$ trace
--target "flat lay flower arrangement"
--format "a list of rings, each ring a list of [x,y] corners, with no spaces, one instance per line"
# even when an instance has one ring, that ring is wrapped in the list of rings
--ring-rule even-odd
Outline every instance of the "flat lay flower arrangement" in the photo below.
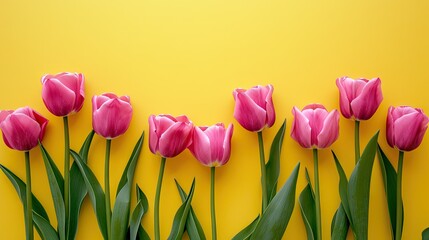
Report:
[[[231,101],[235,102],[234,108],[230,110],[237,123],[218,123],[208,126],[197,126],[185,115],[153,114],[148,118],[149,129],[137,139],[117,186],[110,185],[110,171],[111,151],[115,151],[115,143],[121,140],[123,134],[128,130],[133,114],[138,114],[138,109],[133,109],[131,96],[119,96],[113,93],[104,93],[92,97],[92,129],[79,149],[71,149],[68,119],[70,115],[79,114],[85,100],[85,78],[83,74],[65,72],[53,75],[48,74],[41,77],[41,97],[46,107],[54,116],[43,116],[35,110],[27,106],[14,110],[1,110],[0,115],[0,126],[5,144],[11,149],[23,152],[26,169],[26,176],[19,176],[6,166],[0,164],[1,170],[14,187],[23,205],[26,239],[34,239],[35,231],[43,239],[75,239],[79,227],[80,211],[85,198],[89,198],[100,232],[104,239],[151,239],[141,221],[149,210],[154,212],[154,239],[161,239],[160,221],[172,222],[168,239],[182,239],[185,233],[191,239],[217,239],[218,222],[223,220],[216,218],[216,167],[226,167],[231,154],[234,129],[240,127],[254,133],[258,140],[259,156],[246,160],[248,164],[260,165],[261,209],[254,219],[232,237],[237,240],[252,239],[282,239],[293,211],[300,211],[307,239],[322,239],[322,215],[320,183],[325,179],[320,178],[319,151],[331,151],[331,157],[321,161],[334,161],[338,174],[338,198],[340,203],[331,221],[331,239],[346,239],[350,231],[354,239],[368,239],[368,222],[371,179],[374,162],[378,162],[381,170],[386,199],[385,204],[390,220],[390,226],[392,239],[401,239],[407,208],[402,199],[402,174],[407,152],[417,150],[423,139],[428,126],[429,119],[422,110],[413,106],[390,106],[386,118],[385,137],[378,131],[373,133],[373,137],[361,147],[360,131],[376,112],[383,100],[381,79],[356,79],[341,77],[336,80],[339,96],[339,110],[325,108],[317,99],[305,106],[296,106],[292,108],[291,133],[286,132],[286,118],[269,144],[270,151],[266,154],[263,133],[276,122],[276,112],[273,100],[274,89],[272,85],[232,89]],[[176,179],[177,193],[182,201],[173,219],[160,219],[160,199],[167,194],[161,194],[164,173],[170,158],[174,158],[187,149],[207,170],[207,176],[210,180],[210,193],[210,198],[211,233],[204,232],[199,219],[199,213],[192,206],[197,181],[195,177],[190,186],[183,186]],[[53,225],[43,205],[32,192],[30,151],[41,151],[54,207],[57,225]],[[141,152],[145,147],[160,158],[158,178],[154,199],[148,199],[140,187],[134,183],[134,175]],[[342,168],[343,159],[330,147],[340,135],[339,122],[341,116],[354,122],[354,136],[347,136],[354,145],[354,152],[346,159],[354,159],[355,166],[349,177]],[[48,118],[59,117],[63,119],[64,145],[64,159],[53,159],[43,144]],[[301,147],[313,152],[313,175],[306,169],[301,170],[298,160],[281,156],[283,141],[289,135]],[[92,140],[96,134],[105,139],[104,178],[102,183],[88,164]],[[279,182],[281,161],[296,161],[296,167],[289,173],[286,182]],[[398,152],[398,156],[387,156],[378,142],[385,141]],[[303,189],[297,189],[297,178],[304,178],[307,184]],[[422,239],[429,239],[429,230],[422,229]],[[64,161],[64,167],[62,171],[57,167],[59,161]],[[391,160],[398,157],[398,166],[393,166]],[[111,199],[111,190],[115,192],[115,199]]]

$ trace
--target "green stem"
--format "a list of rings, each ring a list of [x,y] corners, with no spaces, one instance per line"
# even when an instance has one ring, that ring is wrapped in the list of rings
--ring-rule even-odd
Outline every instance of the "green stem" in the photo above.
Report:
[[[314,167],[314,171],[315,191],[315,196],[316,212],[316,216],[317,236],[316,240],[320,240],[322,239],[322,235],[321,216],[320,195],[319,184],[319,179],[318,160],[318,151],[317,149],[313,149]]]
[[[66,115],[64,118],[63,116],[64,136],[65,143],[64,162],[64,195],[65,213],[66,227],[68,223],[69,214],[70,188],[70,150],[69,135],[68,118]]]
[[[160,235],[159,216],[159,208],[160,194],[161,190],[162,182],[164,171],[166,159],[165,157],[161,157],[161,162],[158,179],[156,191],[155,202],[154,216],[155,232],[155,240],[160,240]]]
[[[216,224],[215,207],[215,168],[217,167],[211,167],[211,212],[212,230],[212,240],[216,240],[217,238]]]
[[[105,170],[104,174],[105,180],[105,199],[106,213],[107,231],[108,239],[111,239],[111,213],[110,192],[110,183],[109,170],[111,141],[111,139],[106,139],[106,143],[105,164]]]
[[[360,158],[360,140],[359,131],[360,121],[356,120],[355,121],[355,165],[357,164]]]
[[[402,233],[403,213],[403,209],[402,204],[403,206],[402,199],[402,175],[403,163],[404,153],[403,151],[399,151],[398,169],[397,174],[397,187],[396,204],[397,202],[396,209],[396,227],[395,240],[399,240],[403,237],[401,237]]]
[[[30,240],[34,239],[33,229],[32,212],[32,198],[31,181],[30,160],[30,156],[28,151],[26,151],[25,154],[26,175],[26,182],[27,180],[26,187],[26,201],[27,203],[26,216],[25,220],[27,229],[26,230],[26,240]]]
[[[258,140],[259,144],[260,160],[261,174],[262,194],[262,214],[264,213],[266,208],[268,204],[267,199],[266,179],[266,175],[265,158],[264,148],[262,132],[261,130],[259,133],[258,131]]]

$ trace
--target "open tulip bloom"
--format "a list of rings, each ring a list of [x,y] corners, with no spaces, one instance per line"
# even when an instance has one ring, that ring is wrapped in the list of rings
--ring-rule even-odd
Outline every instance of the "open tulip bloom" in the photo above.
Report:
[[[34,238],[33,229],[33,210],[32,203],[31,180],[30,156],[29,152],[32,148],[36,147],[43,138],[48,120],[35,111],[28,107],[20,108],[14,111],[0,111],[0,128],[2,131],[4,143],[10,148],[21,151],[24,151],[25,156],[26,176],[26,187],[25,191],[26,195],[26,200],[23,208],[26,210],[25,217],[26,235],[26,239],[29,240]],[[1,165],[0,165],[3,171],[6,173],[7,169]]]

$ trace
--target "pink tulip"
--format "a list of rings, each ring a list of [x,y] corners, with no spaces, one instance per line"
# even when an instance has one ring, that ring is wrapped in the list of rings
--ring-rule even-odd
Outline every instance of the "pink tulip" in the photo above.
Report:
[[[294,116],[294,120],[292,124],[291,137],[299,143],[303,148],[327,148],[338,138],[339,130],[339,114],[337,110],[335,110],[328,112],[324,106],[319,104],[311,104],[304,107],[302,111],[295,107],[293,108],[292,112]]]
[[[92,123],[94,131],[98,134],[108,139],[112,139],[117,137],[125,133],[129,126],[132,116],[133,110],[128,96],[123,96],[119,97],[114,94],[110,93],[106,93],[99,96],[95,96],[92,98],[93,112],[93,116]]]
[[[48,110],[53,114],[57,116],[66,116],[78,112],[82,108],[84,100],[84,78],[83,74],[79,73],[70,73],[65,72],[55,75],[44,75],[41,80],[42,82],[42,98]]]
[[[371,80],[363,79],[358,79],[354,80],[350,78],[346,77],[341,77],[336,80],[336,84],[339,90],[340,94],[340,109],[343,116],[348,119],[352,118],[358,120],[367,120],[371,118],[374,114],[378,108],[380,104],[383,99],[381,88],[381,81],[378,77]]]
[[[28,107],[23,107],[25,108],[20,108],[14,111],[0,111],[0,127],[2,131],[4,141],[7,146],[12,149],[23,151],[28,151],[37,146],[39,141],[42,141],[45,131],[48,120],[32,109]]]
[[[162,157],[167,158],[175,157],[187,148],[191,143],[192,139],[192,135],[193,125],[186,116],[180,116],[175,118],[170,115],[151,115],[149,118],[149,146],[152,153],[156,154],[160,154]]]
[[[394,147],[402,151],[409,151],[413,150],[418,147],[421,143],[424,135],[428,126],[427,125],[429,121],[428,117],[425,115],[421,109],[409,107],[410,106],[401,106],[396,108],[391,106],[388,111],[386,129],[387,133],[386,135],[388,144],[392,147]]]
[[[210,167],[214,167],[221,166],[227,163],[230,157],[231,147],[231,140],[233,132],[233,126],[231,123],[226,130],[223,123],[219,123],[209,127],[195,127],[193,132],[192,143],[189,147],[189,149],[194,156],[199,161],[204,165]]]
[[[275,112],[273,103],[272,99],[273,87],[272,85],[267,85],[266,87],[262,86],[256,86],[248,90],[240,89],[235,89],[233,93],[234,98],[236,102],[234,112],[234,116],[239,123],[246,129],[253,132],[258,132],[262,131],[266,127],[270,127],[274,124],[275,120]]]

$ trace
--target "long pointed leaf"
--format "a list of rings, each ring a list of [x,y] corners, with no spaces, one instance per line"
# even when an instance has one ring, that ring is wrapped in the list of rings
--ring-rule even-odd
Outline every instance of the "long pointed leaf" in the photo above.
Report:
[[[132,215],[130,222],[130,239],[150,239],[150,238],[144,229],[141,225],[141,220],[144,215],[148,210],[148,201],[146,196],[144,193],[136,183],[136,187],[137,205]]]
[[[55,230],[46,219],[39,215],[37,212],[33,211],[33,220],[35,224],[40,230],[39,235],[40,235],[42,239],[55,240],[59,240],[57,232]]]
[[[341,203],[340,204],[338,208],[333,217],[331,225],[331,239],[334,240],[345,240],[347,236],[349,227],[350,224],[346,213]]]
[[[191,206],[191,202],[193,197],[195,185],[195,177],[192,183],[190,191],[186,199],[179,208],[175,215],[173,222],[172,229],[168,238],[168,240],[178,240],[182,239],[186,223]]]
[[[339,184],[339,191],[341,202],[344,212],[345,212],[351,227],[353,228],[352,216],[350,211],[349,200],[348,186],[349,184],[345,173],[335,153],[332,151],[333,156],[340,179]]]
[[[278,179],[280,172],[280,160],[281,150],[285,133],[286,123],[285,119],[283,123],[278,131],[273,141],[270,149],[270,153],[269,160],[266,165],[266,181],[268,198],[268,203],[273,199],[277,191],[277,187]]]
[[[199,240],[197,239],[205,240],[206,238],[204,232],[200,223],[193,209],[192,205],[191,204],[190,212],[187,219],[186,223],[185,228],[188,233],[189,238],[193,240]],[[186,193],[177,181],[175,178],[175,180],[176,186],[179,192],[182,202],[186,202],[187,195]]]
[[[364,150],[360,160],[358,162],[350,178],[348,186],[348,192],[350,212],[352,217],[352,224],[355,236],[357,239],[364,240],[368,239],[368,223],[370,188],[370,184],[373,165],[374,160],[377,149],[377,140],[379,132],[377,132],[370,140]]]
[[[124,181],[120,181],[114,206],[112,216],[111,223],[112,239],[125,239],[127,233],[129,218],[131,198],[131,192],[132,186],[135,170],[140,154],[142,147],[144,136],[144,131],[141,136],[138,140],[130,157],[126,167],[121,178],[126,180]]]
[[[243,229],[231,239],[234,240],[245,240],[250,239],[250,238],[254,231],[259,221],[260,217],[259,214],[250,224]]]
[[[59,177],[56,173],[56,168],[55,164],[49,154],[41,143],[39,143],[47,174],[48,178],[55,209],[57,220],[60,239],[65,239],[66,231],[65,207],[64,202],[64,197],[61,189],[64,185],[64,181],[61,176]]]
[[[78,220],[81,207],[84,199],[87,193],[85,182],[77,165],[74,161],[70,170],[70,195],[69,218],[67,230],[67,239],[75,239],[77,231],[78,225]],[[88,135],[83,144],[79,152],[79,156],[80,155],[83,162],[87,163],[88,159],[88,155],[90,146],[95,132],[91,131]]]
[[[299,202],[301,213],[304,222],[305,228],[306,226],[307,238],[308,240],[312,240],[316,239],[317,228],[316,219],[316,211],[314,195],[309,176],[307,169],[305,169],[306,178],[308,183],[304,189],[301,193],[299,197]]]
[[[270,203],[267,208],[265,212],[261,217],[255,230],[252,235],[251,239],[270,239],[272,240],[281,239],[283,235],[292,214],[295,202],[295,193],[297,180],[299,169],[300,164],[298,163],[294,169],[286,182]]]
[[[104,239],[107,239],[107,225],[106,216],[105,199],[105,195],[102,189],[100,184],[94,174],[88,166],[82,160],[79,154],[72,150],[70,152],[78,166],[84,179],[92,205],[96,215],[99,227]]]

